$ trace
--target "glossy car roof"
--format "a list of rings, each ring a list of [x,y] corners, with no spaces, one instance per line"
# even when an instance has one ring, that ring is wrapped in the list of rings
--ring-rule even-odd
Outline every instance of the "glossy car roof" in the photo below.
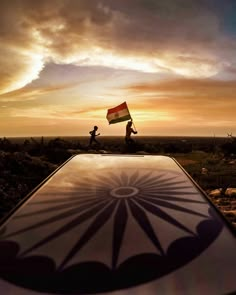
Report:
[[[42,292],[48,294],[154,294],[226,294],[236,290],[236,283],[234,275],[236,272],[235,237],[224,219],[208,200],[204,194],[178,163],[171,158],[162,156],[122,155],[84,155],[74,156],[52,175],[13,212],[0,227],[0,294],[38,294]]]

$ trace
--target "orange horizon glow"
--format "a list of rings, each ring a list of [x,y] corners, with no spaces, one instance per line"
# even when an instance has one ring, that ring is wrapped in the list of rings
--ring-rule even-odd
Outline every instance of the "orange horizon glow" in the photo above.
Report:
[[[120,136],[124,135],[125,123],[120,123],[109,126],[106,117],[107,108],[115,107],[126,100],[140,136],[177,136],[213,136],[225,136],[229,133],[236,134],[235,110],[236,106],[236,66],[235,62],[236,42],[236,29],[231,21],[231,6],[219,4],[209,9],[210,1],[206,6],[190,0],[182,0],[186,5],[181,6],[164,2],[156,4],[152,1],[132,1],[132,12],[126,1],[66,1],[58,0],[56,5],[51,1],[40,3],[24,1],[19,2],[0,3],[0,15],[2,22],[0,57],[0,137],[19,136],[86,136],[93,125],[98,125],[102,135],[107,136],[115,135]]]

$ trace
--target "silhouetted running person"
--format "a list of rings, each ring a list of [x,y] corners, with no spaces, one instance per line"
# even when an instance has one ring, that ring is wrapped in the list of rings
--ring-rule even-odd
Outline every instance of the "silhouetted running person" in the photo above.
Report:
[[[131,137],[132,132],[133,134],[137,134],[137,131],[134,131],[132,127],[131,128],[132,124],[132,121],[128,121],[127,125],[126,126],[126,133],[125,140],[126,144],[134,144],[135,142]]]
[[[99,136],[100,134],[101,133],[96,134],[96,132],[98,129],[97,125],[96,127],[95,125],[93,130],[89,132],[91,136],[90,138],[90,142],[89,145],[91,146],[93,142],[98,143],[96,144],[101,144],[96,140],[96,136]]]

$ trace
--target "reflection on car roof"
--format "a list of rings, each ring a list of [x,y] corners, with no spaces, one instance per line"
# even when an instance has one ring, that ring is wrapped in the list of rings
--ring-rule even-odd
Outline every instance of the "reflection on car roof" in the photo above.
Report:
[[[49,294],[98,294],[116,291],[116,294],[180,294],[223,294],[236,291],[236,283],[232,275],[236,270],[236,261],[235,252],[236,240],[225,221],[187,174],[173,159],[164,156],[106,155],[85,155],[76,155],[62,166],[25,201],[0,227],[0,294],[35,294],[42,292]]]

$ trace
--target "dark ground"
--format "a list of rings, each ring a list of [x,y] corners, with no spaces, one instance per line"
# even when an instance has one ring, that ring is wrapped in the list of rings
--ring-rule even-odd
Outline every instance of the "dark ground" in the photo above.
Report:
[[[34,138],[0,138],[0,219],[4,216],[13,208],[31,191],[60,165],[70,157],[75,154],[82,153],[125,153],[154,154],[167,155],[175,158],[209,196],[211,200],[223,213],[233,225],[236,225],[236,193],[228,195],[226,189],[230,187],[236,188],[236,142],[235,138],[179,137],[135,137],[137,143],[133,146],[125,146],[123,137],[104,137],[100,136],[98,140],[102,143],[96,146],[88,147],[89,137],[72,137],[54,138],[50,137]],[[210,194],[211,190],[221,188],[218,194]]]

